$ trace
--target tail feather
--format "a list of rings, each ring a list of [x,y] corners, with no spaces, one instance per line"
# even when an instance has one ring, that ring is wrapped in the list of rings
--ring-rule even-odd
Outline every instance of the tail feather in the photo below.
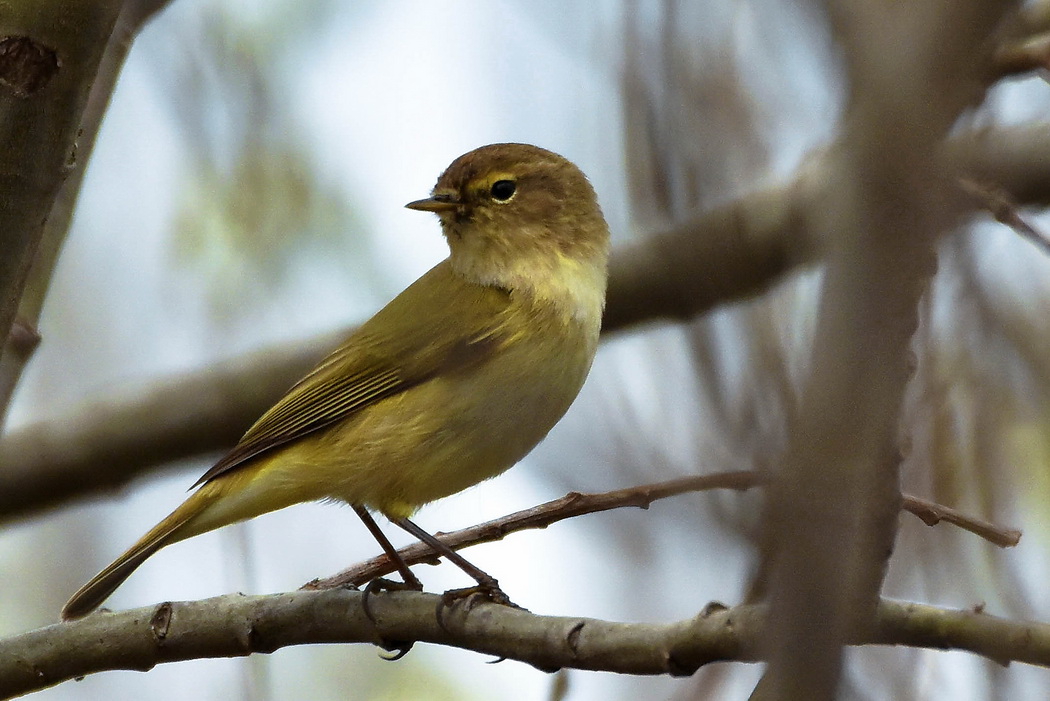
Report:
[[[98,607],[149,557],[165,546],[197,534],[198,530],[191,527],[191,523],[212,501],[199,491],[153,528],[122,555],[96,575],[73,595],[62,609],[61,616],[63,620],[71,620],[83,617]]]

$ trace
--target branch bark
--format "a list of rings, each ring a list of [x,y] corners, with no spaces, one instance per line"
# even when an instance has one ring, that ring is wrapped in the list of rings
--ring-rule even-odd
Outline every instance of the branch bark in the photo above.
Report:
[[[56,184],[57,188],[42,228],[23,291],[19,296],[17,321],[0,354],[0,428],[4,423],[4,416],[18,382],[38,343],[27,345],[19,341],[26,334],[19,329],[29,329],[37,343],[40,339],[36,329],[53,270],[72,221],[75,206],[96,138],[118,77],[132,42],[146,22],[167,5],[170,0],[126,0],[120,4],[120,12],[108,37],[94,79],[87,81],[86,86],[90,87],[76,133],[76,140],[70,153],[72,159]],[[82,41],[97,41],[101,35],[86,35]]]
[[[105,48],[123,3],[119,0],[88,2],[84,0],[57,1],[46,3],[8,3],[0,19],[0,143],[5,144],[0,153],[0,261],[0,346],[4,353],[16,351],[7,341],[52,206],[63,182],[77,164],[77,142],[82,115]]]
[[[414,592],[391,592],[370,597],[375,624],[363,613],[361,592],[336,589],[258,596],[230,595],[194,602],[167,603],[116,613],[102,612],[74,622],[56,624],[0,640],[0,697],[8,698],[105,670],[147,671],[158,664],[191,659],[246,656],[255,653],[269,653],[291,645],[334,643],[429,642],[524,662],[546,672],[570,668],[643,675],[689,675],[715,661],[759,661],[766,609],[756,604],[726,608],[713,603],[695,617],[668,624],[619,623],[585,618],[545,616],[485,602],[473,607],[457,605],[435,616],[441,596]],[[1004,664],[1013,661],[1050,667],[1050,625],[1004,620],[976,610],[960,611],[883,599],[876,608],[875,624],[868,634],[851,637],[849,644],[905,645],[947,650],[966,650]]]
[[[448,547],[458,550],[474,545],[502,540],[507,535],[524,530],[546,528],[557,522],[578,516],[626,507],[648,508],[654,501],[683,494],[720,489],[743,491],[769,484],[770,476],[754,471],[729,471],[695,476],[601,493],[588,494],[573,492],[559,499],[454,532],[434,534]],[[918,497],[904,494],[901,509],[915,515],[930,527],[946,522],[979,536],[1001,548],[1017,546],[1021,536],[1020,531],[1003,527]],[[356,587],[397,570],[390,559],[384,554],[358,564],[330,577],[312,580],[302,589],[323,589],[348,586]],[[437,555],[425,543],[417,542],[398,550],[401,560],[410,565],[437,561]]]

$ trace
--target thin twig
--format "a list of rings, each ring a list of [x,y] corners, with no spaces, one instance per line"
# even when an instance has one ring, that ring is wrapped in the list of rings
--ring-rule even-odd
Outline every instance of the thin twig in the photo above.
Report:
[[[523,530],[545,528],[557,522],[578,516],[624,507],[648,508],[653,501],[686,493],[721,489],[748,490],[766,483],[769,478],[756,471],[731,471],[691,477],[600,493],[585,493],[572,492],[561,498],[470,527],[452,532],[435,534],[441,541],[454,550],[501,540],[506,535]],[[904,494],[902,508],[932,526],[944,521],[975,534],[1000,547],[1011,547],[1017,544],[1021,535],[1021,531],[1001,527],[983,520],[963,514],[954,509],[917,497]],[[394,567],[384,554],[357,564],[331,577],[314,580],[301,587],[308,590],[360,585],[394,571]],[[397,551],[407,564],[436,563],[438,559],[427,545],[416,542]]]
[[[910,495],[904,495],[902,508],[916,516],[929,526],[934,526],[944,521],[970,532],[1002,548],[1012,547],[1018,544],[1022,534],[1020,530],[1001,527],[984,520],[964,514],[952,508]]]
[[[960,185],[965,192],[979,201],[982,207],[988,210],[997,221],[1009,227],[1021,236],[1034,244],[1046,254],[1050,255],[1050,238],[1032,226],[1020,215],[1018,203],[1001,187],[987,183],[982,183],[966,178],[960,178]]]
[[[529,529],[540,529],[562,520],[586,514],[631,506],[647,509],[653,501],[685,493],[717,489],[746,490],[764,483],[764,476],[752,471],[733,471],[685,478],[602,493],[585,493],[572,492],[561,498],[470,527],[452,532],[434,534],[445,544],[455,550],[479,544],[498,541],[508,534]],[[314,580],[304,585],[302,589],[323,589],[345,586],[357,586],[394,571],[394,567],[385,554],[353,566],[333,576]],[[436,564],[438,559],[433,551],[424,544],[418,542],[400,549],[398,553],[407,564],[427,563]]]

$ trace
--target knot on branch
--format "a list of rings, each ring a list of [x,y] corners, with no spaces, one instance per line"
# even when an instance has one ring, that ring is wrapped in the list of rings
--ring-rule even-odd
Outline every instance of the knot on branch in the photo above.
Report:
[[[0,84],[10,89],[17,97],[26,98],[46,86],[59,68],[60,64],[55,51],[26,36],[7,36],[0,39]]]

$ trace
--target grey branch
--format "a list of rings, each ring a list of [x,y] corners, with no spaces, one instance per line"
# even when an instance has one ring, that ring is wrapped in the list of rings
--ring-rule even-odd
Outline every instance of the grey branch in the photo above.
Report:
[[[42,8],[36,3],[7,3],[0,19],[0,143],[4,144],[0,156],[0,251],[0,354],[17,353],[17,347],[7,342],[31,268],[37,258],[44,227],[62,184],[77,165],[77,140],[83,112],[106,45],[123,3],[113,0],[88,3],[66,0],[57,0]],[[0,375],[0,419],[17,380],[17,373],[3,371]]]
[[[121,612],[101,612],[76,622],[56,624],[0,640],[0,697],[8,698],[109,669],[146,671],[161,663],[202,658],[241,657],[301,644],[429,642],[521,661],[547,672],[571,668],[643,675],[688,675],[712,661],[758,661],[765,610],[760,604],[729,608],[713,603],[694,618],[666,624],[619,623],[586,618],[545,616],[483,602],[471,609],[463,602],[436,614],[441,596],[414,592],[375,594],[370,605],[377,621],[373,624],[362,610],[360,592],[339,589],[258,596],[229,595],[196,602],[168,603]],[[883,599],[878,605],[875,626],[868,635],[851,639],[852,644],[900,645],[969,651],[1003,663],[1014,661],[1050,667],[1050,625],[1004,620],[976,610],[961,611]]]
[[[126,0],[122,5],[94,74],[87,73],[91,66],[85,66],[80,77],[90,89],[79,122],[69,161],[62,171],[53,173],[55,191],[43,227],[33,229],[38,237],[35,252],[18,305],[19,316],[0,354],[0,425],[18,382],[35,346],[27,346],[18,342],[20,324],[35,331],[58,257],[69,230],[87,165],[114,87],[132,42],[146,21],[163,8],[171,0]],[[78,31],[74,23],[74,34],[79,42],[106,41],[106,34]]]

